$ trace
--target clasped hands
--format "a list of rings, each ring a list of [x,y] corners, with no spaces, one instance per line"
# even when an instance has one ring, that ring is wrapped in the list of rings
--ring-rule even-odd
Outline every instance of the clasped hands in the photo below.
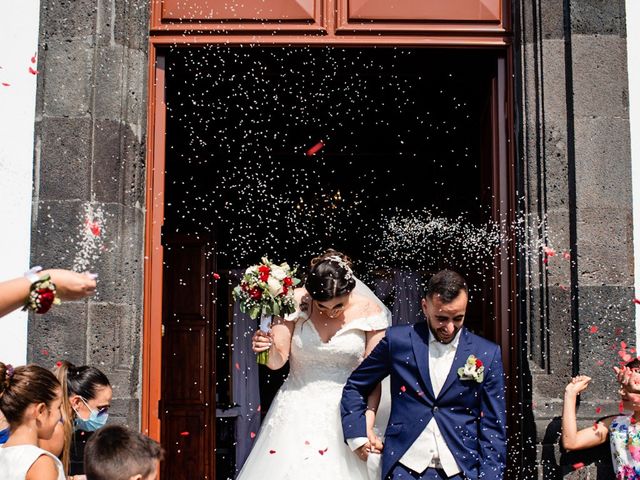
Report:
[[[370,453],[380,454],[384,448],[383,443],[379,437],[370,429],[368,429],[367,442],[355,450],[354,449],[354,453],[362,460],[366,462]]]

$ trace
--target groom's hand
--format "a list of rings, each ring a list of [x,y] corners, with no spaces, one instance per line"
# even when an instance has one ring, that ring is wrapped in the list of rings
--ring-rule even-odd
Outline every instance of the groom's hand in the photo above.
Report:
[[[370,448],[370,453],[380,453],[383,449],[383,443],[379,437],[372,431],[368,431],[368,437]]]

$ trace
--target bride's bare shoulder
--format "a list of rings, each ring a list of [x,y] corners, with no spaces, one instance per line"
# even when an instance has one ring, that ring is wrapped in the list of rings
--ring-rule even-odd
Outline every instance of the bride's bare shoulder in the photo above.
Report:
[[[358,294],[354,292],[352,295],[352,300],[354,308],[354,311],[367,316],[371,316],[381,314],[382,310],[378,304],[372,298],[362,295]]]

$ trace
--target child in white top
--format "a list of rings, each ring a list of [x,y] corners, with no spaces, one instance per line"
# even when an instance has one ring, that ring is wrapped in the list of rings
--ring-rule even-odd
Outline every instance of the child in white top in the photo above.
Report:
[[[50,439],[61,418],[60,406],[62,399],[62,392],[60,384],[52,372],[36,365],[28,365],[15,368],[0,362],[0,408],[10,426],[10,436],[6,443],[0,447],[0,470],[3,480],[65,480],[62,464],[56,457],[38,446],[38,441]]]

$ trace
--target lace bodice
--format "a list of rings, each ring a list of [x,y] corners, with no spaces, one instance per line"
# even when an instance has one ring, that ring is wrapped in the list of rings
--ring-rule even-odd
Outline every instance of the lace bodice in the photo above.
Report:
[[[305,313],[299,313],[295,319],[296,323],[291,343],[290,362],[290,371],[288,383],[302,386],[314,382],[331,382],[343,385],[353,370],[357,367],[364,357],[367,331],[387,329],[387,319],[383,313],[350,321],[345,325],[327,342],[323,342],[313,323]]]

